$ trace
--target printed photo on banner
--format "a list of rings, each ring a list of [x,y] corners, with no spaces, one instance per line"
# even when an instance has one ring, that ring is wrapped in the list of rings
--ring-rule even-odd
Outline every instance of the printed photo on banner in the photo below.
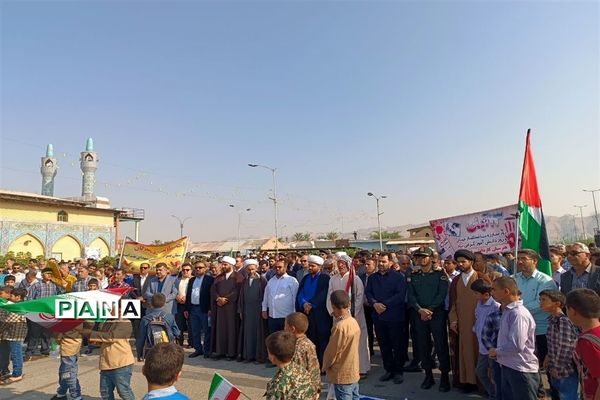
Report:
[[[455,251],[459,249],[466,249],[476,252],[481,252],[485,254],[505,252],[514,250],[516,243],[517,225],[517,204],[509,206],[457,216],[433,220],[430,223],[440,256],[444,259],[449,256],[453,256]]]

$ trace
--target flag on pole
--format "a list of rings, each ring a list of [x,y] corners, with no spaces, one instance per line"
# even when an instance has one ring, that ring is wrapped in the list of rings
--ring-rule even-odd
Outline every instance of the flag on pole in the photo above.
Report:
[[[519,210],[519,230],[521,241],[521,248],[534,250],[538,253],[540,258],[537,266],[538,270],[552,277],[550,261],[549,245],[542,208],[541,198],[539,193],[534,162],[530,141],[530,130],[527,130],[526,146],[523,166],[518,206]]]
[[[239,398],[241,394],[240,390],[233,385],[227,380],[219,374],[215,373],[212,379],[209,393],[208,400],[235,400]]]
[[[24,315],[29,320],[40,325],[49,330],[56,333],[63,333],[71,330],[86,321],[79,319],[59,319],[55,318],[56,304],[56,299],[67,299],[72,298],[84,300],[104,300],[108,302],[117,301],[122,295],[127,293],[131,288],[116,288],[111,289],[69,293],[32,300],[15,303],[8,302],[4,303],[0,303],[0,310],[3,310]]]

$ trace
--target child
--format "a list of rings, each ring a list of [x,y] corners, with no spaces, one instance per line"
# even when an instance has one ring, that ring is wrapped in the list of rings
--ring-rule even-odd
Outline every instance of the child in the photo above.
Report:
[[[311,379],[305,369],[292,361],[295,350],[296,338],[292,333],[283,331],[276,331],[268,336],[266,340],[269,361],[279,368],[275,375],[267,385],[265,394],[266,400],[303,400],[316,398],[317,394],[314,389],[311,383]]]
[[[284,330],[295,335],[296,339],[295,351],[292,361],[301,366],[308,372],[311,378],[311,383],[316,393],[320,393],[321,385],[319,362],[316,353],[316,347],[307,337],[305,333],[308,328],[308,319],[304,313],[296,312],[287,316],[285,320]]]
[[[182,348],[174,343],[158,343],[148,351],[142,370],[143,375],[145,376],[148,384],[148,393],[144,396],[142,400],[160,399],[169,400],[189,400],[189,398],[181,393],[174,387],[174,383],[180,378],[184,361],[184,352]]]
[[[10,287],[14,287],[16,283],[16,279],[15,276],[11,275],[7,275],[4,279],[4,285]]]
[[[0,304],[4,304],[9,301],[11,293],[12,293],[13,287],[9,286],[3,286],[1,287],[0,288]]]
[[[101,344],[99,361],[100,377],[100,392],[102,400],[114,398],[113,392],[115,387],[122,400],[134,400],[134,394],[131,387],[131,378],[133,370],[134,358],[129,341],[132,331],[132,326],[130,320],[120,319],[110,319],[100,325],[99,331],[94,331],[87,329],[75,328],[85,337],[89,337],[91,342],[96,342]]]
[[[88,291],[97,290],[99,289],[99,283],[97,279],[95,278],[90,278],[87,284]]]
[[[59,375],[59,386],[56,394],[51,400],[67,399],[67,392],[71,400],[81,400],[81,388],[78,379],[78,355],[82,345],[82,335],[76,330],[72,330],[67,332],[58,334],[56,340],[60,347],[60,364],[58,373]]]
[[[3,380],[0,384],[5,385],[17,382],[23,380],[23,362],[22,345],[27,335],[27,321],[24,315],[8,312],[4,310],[0,312],[0,339],[4,342],[8,342],[8,346],[13,367],[12,375]],[[13,289],[9,300],[15,303],[22,302],[27,295],[27,290],[23,289]]]
[[[483,345],[488,351],[489,356],[489,349],[497,347],[497,341],[499,328],[502,315],[502,306],[495,311],[488,314],[485,320],[481,336],[481,341]],[[501,367],[494,358],[489,357],[493,378],[495,393],[495,400],[503,400],[501,383],[502,383]]]
[[[568,293],[566,301],[568,317],[573,323],[581,329],[582,333],[577,341],[575,351],[575,359],[578,365],[579,375],[581,377],[584,397],[585,400],[600,400],[600,297],[592,289],[575,289]]]
[[[551,379],[551,387],[558,392],[560,400],[578,400],[578,379],[573,362],[573,355],[578,334],[575,327],[562,310],[565,305],[566,299],[565,295],[558,290],[544,290],[539,295],[540,307],[543,311],[548,312],[550,315],[547,333],[547,342],[548,352],[543,364]]]
[[[492,361],[489,357],[488,350],[482,340],[483,333],[485,326],[485,322],[488,315],[498,311],[501,305],[491,297],[492,285],[482,279],[476,279],[471,286],[471,290],[475,292],[477,303],[475,311],[475,322],[473,329],[478,341],[478,346],[479,352],[478,361],[475,372],[488,394],[490,400],[496,400],[496,391],[494,383],[490,379],[489,371],[492,367]]]
[[[10,352],[9,343],[6,341],[0,341],[0,382],[10,377],[11,373],[9,369],[10,356]],[[0,286],[0,304],[5,304],[9,301],[11,293],[13,288],[9,286]]]
[[[152,308],[148,310],[145,316],[141,319],[138,336],[136,339],[136,351],[139,362],[146,355],[143,353],[149,349],[145,349],[147,339],[149,326],[153,319],[162,318],[170,340],[180,337],[180,331],[174,319],[173,315],[162,310],[166,302],[166,298],[164,294],[160,293],[155,293],[151,299]]]
[[[503,397],[515,400],[538,400],[537,392],[539,385],[539,371],[538,360],[535,354],[535,322],[530,312],[524,307],[516,281],[510,277],[499,277],[493,283],[493,296],[496,301],[500,302],[504,310],[501,318],[496,348],[489,348],[489,354],[491,358],[495,358],[502,367],[502,391]]]
[[[350,314],[350,299],[345,290],[338,290],[331,293],[330,299],[333,311],[332,314],[335,320],[330,339],[324,353],[322,371],[326,373],[329,380],[333,385],[336,399],[346,399],[359,400],[359,361],[358,350],[360,338],[360,328],[357,322]]]

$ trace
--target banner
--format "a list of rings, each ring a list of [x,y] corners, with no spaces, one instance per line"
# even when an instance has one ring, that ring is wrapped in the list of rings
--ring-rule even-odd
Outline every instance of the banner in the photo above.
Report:
[[[176,272],[184,261],[188,243],[188,237],[184,237],[175,241],[156,245],[144,244],[130,240],[125,240],[122,248],[121,257],[121,265],[132,273],[139,273],[140,264],[145,263],[149,263],[152,268],[158,263],[162,262],[166,263],[172,273]]]
[[[516,240],[517,228],[516,224],[517,204],[500,208],[469,214],[435,220],[430,221],[435,241],[441,258],[445,259],[449,256],[453,256],[457,249],[467,249],[474,252],[480,252],[487,254],[514,251]]]

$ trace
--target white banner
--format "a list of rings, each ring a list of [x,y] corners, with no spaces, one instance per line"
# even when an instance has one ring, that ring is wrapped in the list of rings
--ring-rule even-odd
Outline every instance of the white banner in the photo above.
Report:
[[[438,250],[442,259],[453,256],[457,249],[467,249],[474,252],[480,252],[487,254],[513,251],[516,243],[517,225],[516,227],[517,204],[500,208],[458,216],[429,221],[431,226]]]

